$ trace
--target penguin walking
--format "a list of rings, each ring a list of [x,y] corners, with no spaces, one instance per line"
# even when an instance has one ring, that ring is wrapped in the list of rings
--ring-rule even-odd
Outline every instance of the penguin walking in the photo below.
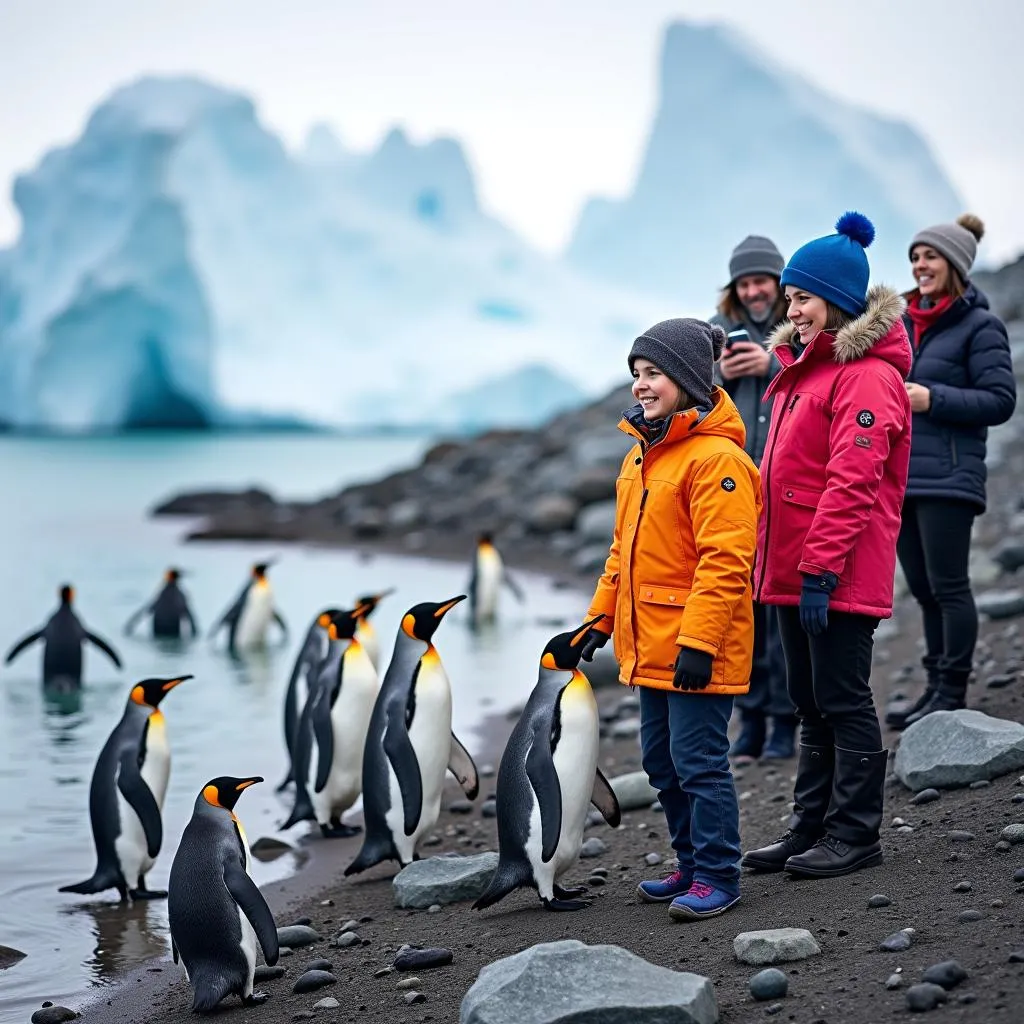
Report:
[[[376,631],[368,619],[376,609],[380,601],[394,592],[393,588],[377,594],[360,597],[357,601],[357,605],[364,609],[358,620],[355,636],[368,655],[376,670],[380,671],[380,648],[379,641]]]
[[[196,799],[191,819],[185,829],[171,866],[168,895],[168,914],[174,963],[182,962],[193,991],[193,1012],[209,1013],[228,995],[237,994],[247,1006],[262,1003],[268,996],[253,991],[257,941],[268,965],[273,966],[280,956],[276,924],[265,899],[251,877],[251,857],[246,833],[233,809],[243,791],[263,778],[216,777],[206,784]]]
[[[61,887],[59,891],[86,895],[117,887],[122,901],[161,898],[168,894],[163,891],[146,889],[145,877],[160,851],[163,837],[162,810],[170,769],[170,756],[165,720],[159,706],[167,693],[193,676],[185,675],[170,679],[148,678],[135,685],[130,692],[123,715],[103,746],[92,775],[89,799],[90,817],[98,864],[92,877],[80,883]]]
[[[285,635],[288,631],[285,621],[274,605],[273,593],[266,573],[273,561],[253,565],[250,581],[243,588],[236,600],[216,624],[210,634],[211,639],[225,626],[229,628],[228,651],[234,657],[239,650],[263,647],[266,642],[267,631],[271,621],[276,621]]]
[[[310,685],[320,664],[326,655],[328,642],[328,628],[334,616],[341,613],[339,609],[329,608],[321,612],[310,625],[294,663],[286,689],[284,709],[284,735],[290,765],[285,778],[275,790],[280,793],[294,778],[294,761],[295,733],[301,711],[308,696]],[[305,684],[305,692],[299,692]]]
[[[599,722],[597,705],[591,686],[578,667],[584,642],[601,615],[574,631],[558,635],[548,642],[541,658],[538,681],[502,755],[497,781],[497,821],[499,841],[499,864],[484,894],[473,904],[476,910],[492,905],[520,886],[533,885],[548,911],[580,910],[589,904],[573,897],[584,895],[586,888],[563,889],[557,882],[579,855],[589,805],[593,803],[612,827],[619,826],[621,815],[616,796],[598,767]]]
[[[505,584],[521,604],[525,601],[525,593],[505,568],[503,559],[495,546],[491,533],[480,533],[474,555],[469,586],[470,620],[472,626],[476,628],[496,620],[500,588]]]
[[[60,605],[42,628],[22,638],[6,655],[5,664],[9,664],[27,647],[40,640],[44,640],[43,669],[43,686],[49,688],[80,689],[82,680],[82,647],[85,642],[90,642],[104,652],[117,667],[121,669],[121,661],[117,653],[107,641],[86,629],[72,607],[74,600],[74,588],[65,584],[59,591]]]
[[[154,599],[134,613],[124,626],[124,635],[129,636],[142,618],[148,615],[152,617],[152,637],[162,639],[181,639],[183,624],[187,622],[192,639],[196,637],[199,631],[185,594],[178,584],[183,572],[173,567],[165,572],[163,587]]]
[[[330,648],[318,671],[295,732],[295,800],[292,812],[282,828],[286,829],[303,820],[316,819],[325,838],[351,837],[361,831],[360,827],[343,825],[340,816],[357,801],[361,791],[364,750],[371,717],[380,687],[377,673],[367,653],[356,637],[356,628],[364,606],[358,605],[354,610],[338,613],[328,627]]]
[[[451,731],[452,705],[450,682],[431,639],[445,614],[466,597],[462,595],[442,603],[420,603],[403,616],[392,657],[372,714],[364,752],[362,777],[365,832],[362,850],[345,870],[345,876],[360,872],[386,859],[397,859],[404,867],[413,861],[418,838],[433,828],[439,815],[445,771],[450,769],[471,800],[478,794],[478,774],[472,758]]]

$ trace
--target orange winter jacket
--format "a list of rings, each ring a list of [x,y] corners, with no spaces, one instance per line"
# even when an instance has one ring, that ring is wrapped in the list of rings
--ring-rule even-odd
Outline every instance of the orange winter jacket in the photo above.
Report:
[[[735,404],[721,387],[714,388],[711,410],[688,409],[672,415],[662,433],[650,440],[639,406],[625,414],[618,427],[639,441],[624,460],[616,485],[616,522],[612,546],[587,617],[607,616],[598,628],[612,633],[621,682],[670,690],[679,645],[714,655],[712,681],[702,693],[741,694],[748,691],[753,649],[753,617],[751,584],[761,500],[758,470],[743,449],[746,431]]]

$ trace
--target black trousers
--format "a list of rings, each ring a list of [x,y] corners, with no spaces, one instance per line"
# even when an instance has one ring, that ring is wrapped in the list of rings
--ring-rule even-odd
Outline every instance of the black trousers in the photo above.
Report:
[[[930,675],[946,672],[959,675],[965,685],[971,669],[978,632],[978,617],[969,581],[969,560],[972,526],[978,511],[976,506],[966,501],[936,498],[907,498],[904,502],[897,551],[899,561],[911,592],[922,610],[926,650],[924,664]]]
[[[870,687],[870,678],[873,636],[880,620],[865,615],[828,611],[828,629],[818,637],[809,636],[801,627],[797,606],[779,606],[778,613],[780,631],[787,664],[789,694],[801,721],[801,743],[810,746],[836,747],[851,751],[874,752],[882,749],[881,731]]]
[[[735,698],[735,704],[743,713],[777,717],[782,716],[794,716],[796,713],[788,693],[785,655],[782,646],[776,607],[754,602],[754,655],[751,671],[749,692]]]

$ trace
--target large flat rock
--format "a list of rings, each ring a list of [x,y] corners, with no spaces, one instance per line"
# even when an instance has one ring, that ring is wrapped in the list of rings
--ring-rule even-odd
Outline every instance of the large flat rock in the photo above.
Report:
[[[821,952],[820,948],[812,935],[808,930],[800,928],[782,928],[741,933],[734,940],[734,952],[737,959],[744,963],[756,966],[760,966],[805,959]]]
[[[477,899],[484,892],[498,864],[498,854],[493,851],[470,856],[438,856],[416,861],[404,868],[393,880],[395,905],[402,908],[426,909],[433,905],[441,905]]]
[[[715,1024],[719,1019],[713,984],[705,977],[653,965],[624,949],[609,945],[589,946],[575,939],[537,945],[484,967],[461,1003],[459,1024],[599,1024]]]
[[[627,811],[647,808],[654,802],[658,800],[658,793],[650,784],[647,774],[643,771],[637,771],[615,777],[609,781],[622,811]]]
[[[963,709],[949,712],[935,712],[914,723],[903,732],[895,757],[894,772],[904,785],[915,791],[931,788],[949,788],[966,786],[975,781],[988,780],[1024,767],[1024,724],[989,716],[979,711]]]

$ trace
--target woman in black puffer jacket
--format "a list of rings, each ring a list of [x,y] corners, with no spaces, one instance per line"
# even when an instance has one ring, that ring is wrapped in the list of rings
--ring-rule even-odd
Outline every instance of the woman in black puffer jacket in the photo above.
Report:
[[[887,723],[898,730],[934,711],[963,708],[979,626],[968,574],[971,531],[975,517],[986,509],[986,430],[1009,419],[1016,405],[1016,389],[1006,329],[989,308],[987,299],[968,278],[984,228],[979,218],[965,213],[953,224],[936,225],[919,232],[910,245],[911,268],[918,286],[907,294],[906,326],[914,347],[914,362],[907,384],[913,414],[911,461],[897,554],[911,592],[922,608],[926,646],[927,689],[907,713],[888,713]]]

